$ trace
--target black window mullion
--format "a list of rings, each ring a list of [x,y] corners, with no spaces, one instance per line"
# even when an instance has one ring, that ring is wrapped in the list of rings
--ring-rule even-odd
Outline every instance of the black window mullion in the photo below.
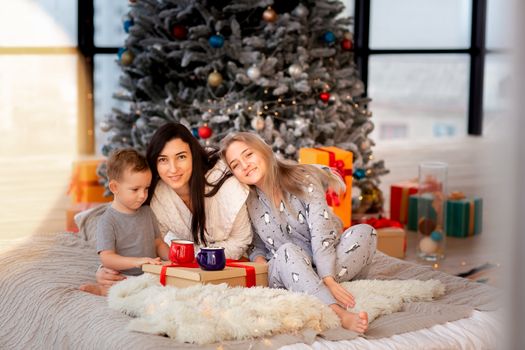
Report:
[[[469,94],[468,117],[468,135],[482,135],[483,109],[484,68],[485,58],[485,44],[486,22],[487,0],[473,0],[471,40],[471,60],[470,71]]]
[[[368,71],[370,50],[369,47],[370,23],[370,0],[355,0],[354,35],[354,49],[356,62],[360,76],[360,77],[364,84],[364,95],[367,96],[368,86]]]

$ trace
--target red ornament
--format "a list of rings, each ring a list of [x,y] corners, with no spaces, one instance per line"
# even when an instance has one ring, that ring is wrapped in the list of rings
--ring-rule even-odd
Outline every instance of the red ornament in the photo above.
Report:
[[[172,33],[173,37],[179,40],[181,40],[185,39],[187,35],[187,28],[179,24],[175,24],[172,29]]]
[[[198,133],[200,137],[200,138],[205,139],[210,138],[213,132],[213,131],[209,126],[208,128],[207,124],[204,124],[204,126],[200,127],[199,126]]]
[[[353,46],[353,44],[351,40],[347,38],[346,38],[342,40],[341,44],[341,48],[344,50],[351,50]]]
[[[321,92],[319,96],[322,101],[326,103],[329,101],[330,97],[330,93],[326,92]]]

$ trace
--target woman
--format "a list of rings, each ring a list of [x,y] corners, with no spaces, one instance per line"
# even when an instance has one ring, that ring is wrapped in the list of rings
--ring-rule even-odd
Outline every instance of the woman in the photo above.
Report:
[[[221,154],[237,179],[252,188],[246,204],[254,232],[253,248],[250,254],[250,259],[256,262],[269,262],[269,282],[271,287],[283,287],[293,291],[304,292],[317,296],[332,308],[340,318],[343,327],[361,333],[368,329],[368,316],[365,311],[357,314],[349,312],[346,308],[355,306],[354,297],[339,283],[348,281],[367,270],[375,253],[376,245],[376,232],[370,225],[359,225],[349,228],[341,235],[341,226],[340,221],[326,204],[324,187],[328,186],[336,190],[342,190],[341,182],[333,173],[311,165],[301,165],[277,159],[269,146],[255,134],[247,133],[231,134],[223,140]]]
[[[152,137],[146,155],[153,177],[149,191],[148,202],[157,218],[161,231],[167,243],[174,239],[182,239],[194,241],[197,246],[224,246],[227,258],[238,259],[244,254],[252,239],[251,227],[245,203],[249,190],[238,182],[235,177],[224,176],[227,168],[220,159],[218,151],[206,151],[184,125],[175,123],[168,123],[159,128]],[[109,286],[122,279],[118,272],[105,268],[100,268],[97,272],[97,282],[105,286]]]

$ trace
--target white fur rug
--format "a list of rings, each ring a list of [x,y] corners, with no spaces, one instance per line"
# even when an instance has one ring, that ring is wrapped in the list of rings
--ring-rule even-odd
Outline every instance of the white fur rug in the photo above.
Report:
[[[110,307],[136,318],[129,323],[128,329],[153,334],[165,334],[179,342],[206,344],[229,340],[239,340],[270,336],[277,334],[298,332],[307,329],[312,329],[319,332],[340,326],[339,319],[331,309],[313,296],[290,292],[282,289],[229,287],[225,284],[217,285],[198,285],[186,288],[165,287],[161,286],[156,275],[145,274],[121,282],[110,289],[108,301]],[[379,316],[399,311],[405,301],[427,301],[443,295],[445,290],[444,286],[440,281],[434,280],[421,281],[417,280],[361,280],[342,283],[354,296],[356,300],[354,311],[363,310],[368,312],[370,322]]]

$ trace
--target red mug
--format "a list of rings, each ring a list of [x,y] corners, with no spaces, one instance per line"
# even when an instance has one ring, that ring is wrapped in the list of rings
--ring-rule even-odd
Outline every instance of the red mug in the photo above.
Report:
[[[194,249],[194,245],[192,241],[184,240],[172,240],[169,252],[169,258],[171,262],[178,264],[190,263],[194,262],[195,256]]]

